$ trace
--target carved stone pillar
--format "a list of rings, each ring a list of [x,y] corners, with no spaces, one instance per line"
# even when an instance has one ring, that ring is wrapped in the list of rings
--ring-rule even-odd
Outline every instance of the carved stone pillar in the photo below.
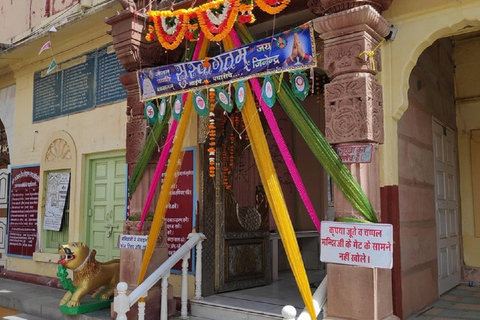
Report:
[[[392,0],[349,1],[329,0],[310,0],[309,5],[312,12],[329,14],[314,20],[315,29],[324,41],[324,70],[330,78],[330,83],[325,86],[326,139],[335,146],[340,147],[353,144],[357,145],[372,144],[371,162],[346,164],[351,173],[357,180],[369,199],[378,218],[380,218],[380,178],[378,145],[384,141],[382,89],[375,76],[381,69],[380,51],[381,43],[390,31],[390,24],[379,14],[388,8]],[[328,294],[327,319],[396,319],[393,315],[391,281],[391,271],[387,269],[376,269],[328,264]],[[336,187],[334,193],[335,217],[354,217],[363,218],[350,204]]]
[[[113,38],[114,49],[120,62],[127,72],[121,76],[120,80],[127,92],[127,109],[128,121],[126,125],[126,161],[129,166],[129,178],[137,161],[139,155],[145,143],[149,128],[143,114],[144,103],[140,101],[139,90],[136,77],[136,70],[143,68],[177,62],[181,54],[181,50],[166,52],[157,41],[149,42],[145,41],[145,17],[135,12],[133,7],[125,5],[126,9],[115,16],[107,19],[106,23],[112,26],[111,34]],[[129,286],[129,292],[135,288],[144,255],[144,250],[130,249],[121,249],[120,280],[126,282]],[[153,160],[159,159],[156,152],[148,167],[135,191],[131,196],[130,203],[130,215],[141,215],[151,180],[157,164]],[[162,227],[146,277],[165,261],[168,257],[168,250],[166,242],[166,228]],[[160,287],[154,287],[148,293],[146,304],[146,319],[159,319],[159,304],[161,292]],[[138,234],[138,227],[132,226],[132,221],[126,221],[124,225],[124,234]],[[127,315],[129,320],[138,319],[138,313],[133,307]],[[152,215],[155,208],[153,203],[148,213]],[[146,226],[141,234],[149,234]]]

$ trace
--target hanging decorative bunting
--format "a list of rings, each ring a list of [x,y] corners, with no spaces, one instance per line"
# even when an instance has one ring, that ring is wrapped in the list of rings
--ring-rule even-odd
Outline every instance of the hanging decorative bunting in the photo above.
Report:
[[[165,98],[161,99],[159,106],[158,119],[160,123],[163,119],[166,113],[167,108],[168,108],[167,100],[168,99]]]
[[[243,81],[238,83],[237,84],[235,92],[235,100],[236,106],[239,111],[241,111],[245,103],[246,99],[246,91],[245,84]]]
[[[276,101],[276,95],[273,82],[270,76],[266,76],[262,87],[262,97],[266,104],[271,108],[272,108]]]
[[[196,111],[200,116],[204,117],[208,116],[209,112],[209,110],[207,107],[207,102],[205,96],[200,91],[196,91],[198,92],[195,92],[193,100],[194,103],[194,107]]]
[[[299,72],[294,72],[296,73],[291,74],[290,79],[291,87],[294,94],[299,100],[303,101],[307,96],[309,92],[310,86],[308,80],[304,74]]]
[[[173,104],[173,108],[172,113],[175,120],[179,121],[181,117],[183,110],[183,100],[181,99],[181,95],[176,95]]]
[[[221,88],[216,88],[216,96],[217,100],[222,108],[226,111],[230,113],[232,111],[233,107],[231,101],[230,96],[226,91]]]
[[[178,11],[173,12],[169,10],[164,11],[155,11],[149,12],[150,21],[154,22],[154,27],[155,33],[159,41],[164,48],[170,50],[176,49],[183,40],[187,30],[188,18],[189,18],[187,13],[182,11]],[[147,40],[152,38],[153,32],[149,32]],[[150,27],[148,31],[153,31]]]
[[[144,110],[144,116],[148,121],[150,125],[153,125],[157,119],[157,112],[158,112],[157,108],[153,102],[152,101],[148,101],[145,105]]]

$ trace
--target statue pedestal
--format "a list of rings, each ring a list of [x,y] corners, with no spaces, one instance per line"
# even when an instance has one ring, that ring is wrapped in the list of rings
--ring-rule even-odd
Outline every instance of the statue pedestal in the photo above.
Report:
[[[328,281],[327,294],[327,316],[323,319],[328,320],[352,319],[359,320],[391,320],[398,319],[393,313],[392,294],[391,273],[390,269],[371,268],[334,264],[327,264]]]

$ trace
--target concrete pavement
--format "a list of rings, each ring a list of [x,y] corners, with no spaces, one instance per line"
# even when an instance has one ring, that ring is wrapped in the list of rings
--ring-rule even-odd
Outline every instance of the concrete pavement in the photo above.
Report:
[[[61,314],[59,307],[59,302],[65,293],[65,290],[41,285],[34,284],[3,278],[0,277],[0,306],[3,307],[20,311],[22,313],[16,315],[4,318],[10,320],[19,320],[23,319],[32,320],[61,320],[65,319],[80,320],[99,320],[112,319],[110,315],[110,309],[106,309],[94,312],[76,316]]]

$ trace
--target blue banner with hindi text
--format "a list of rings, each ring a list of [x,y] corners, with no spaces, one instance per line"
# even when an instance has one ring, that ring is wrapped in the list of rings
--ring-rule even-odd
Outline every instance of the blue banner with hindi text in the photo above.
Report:
[[[207,59],[142,69],[137,72],[140,94],[140,100],[144,101],[152,99],[226,84],[264,75],[300,69],[315,67],[316,63],[315,44],[311,22],[301,26],[249,44]]]

